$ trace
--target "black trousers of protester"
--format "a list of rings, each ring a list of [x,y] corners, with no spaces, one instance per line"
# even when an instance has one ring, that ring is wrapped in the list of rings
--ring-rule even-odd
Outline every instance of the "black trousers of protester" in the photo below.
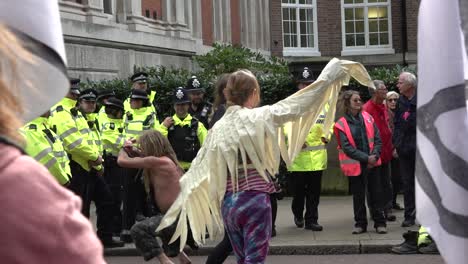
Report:
[[[377,168],[381,183],[383,204],[382,205],[385,212],[386,212],[392,209],[393,205],[393,188],[391,179],[390,168],[390,162],[386,163],[384,163],[380,166]]]
[[[355,223],[355,227],[360,227],[367,229],[368,221],[367,223],[366,200],[366,194],[368,197],[368,206],[374,222],[374,227],[386,227],[386,221],[382,207],[383,200],[380,177],[378,177],[378,170],[375,168],[368,170],[364,169],[360,176],[351,176],[347,177],[349,181],[349,189],[353,196],[353,207]]]
[[[404,216],[405,220],[415,220],[416,216],[415,197],[415,153],[408,153],[400,154],[399,152],[400,166],[400,171],[403,183],[404,205],[405,209],[404,212]]]
[[[123,230],[130,230],[133,225],[134,225],[137,214],[146,215],[146,193],[142,179],[142,170],[134,169],[125,169],[125,175],[123,181],[123,196],[122,225]]]
[[[401,175],[400,170],[400,163],[399,158],[393,158],[390,163],[391,165],[391,178],[392,182],[393,194],[392,205],[396,205],[397,201],[397,196],[401,189],[402,185]]]
[[[318,207],[320,199],[321,185],[322,175],[323,171],[295,171],[290,174],[293,190],[292,211],[295,217],[301,219],[303,218],[305,220],[305,224],[318,224]],[[305,215],[304,212],[304,204],[305,206]]]
[[[109,155],[105,157],[105,164],[104,179],[108,185],[111,191],[113,199],[112,214],[112,218],[111,222],[114,235],[118,235],[122,230],[122,214],[121,210],[123,193],[123,180],[125,176],[125,169],[121,167],[117,164],[117,157]]]
[[[70,189],[76,194],[80,196],[83,202],[82,208],[82,212],[86,217],[90,218],[90,205],[93,200],[96,206],[97,224],[97,235],[102,240],[107,240],[112,238],[112,225],[111,221],[112,217],[112,211],[113,203],[112,194],[109,187],[103,177],[98,176],[95,170],[88,172],[75,162],[71,160],[70,164],[72,175]]]
[[[206,260],[206,264],[222,264],[232,252],[233,250],[229,237],[226,230],[225,229],[225,234],[223,240],[217,244]],[[275,228],[275,224],[277,213],[277,202],[276,193],[272,193],[274,194],[270,194],[270,198],[272,211],[272,228]]]

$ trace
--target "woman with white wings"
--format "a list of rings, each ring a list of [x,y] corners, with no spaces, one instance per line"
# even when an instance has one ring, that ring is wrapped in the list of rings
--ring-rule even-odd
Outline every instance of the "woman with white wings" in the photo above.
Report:
[[[185,245],[189,222],[194,239],[199,243],[204,242],[207,230],[212,238],[223,232],[223,221],[234,249],[238,263],[264,263],[268,252],[269,240],[271,233],[271,214],[268,193],[272,191],[272,178],[278,171],[281,156],[289,165],[301,148],[311,127],[315,122],[326,103],[330,101],[330,112],[324,123],[324,131],[330,131],[333,122],[338,94],[342,86],[348,84],[351,76],[364,85],[374,87],[363,65],[355,62],[332,59],[315,82],[278,103],[256,108],[260,101],[260,88],[255,77],[249,70],[238,70],[230,76],[225,92],[228,107],[225,114],[212,128],[190,169],[180,180],[181,191],[178,197],[166,214],[157,230],[161,230],[178,220],[177,227],[171,241],[181,238],[181,248]],[[286,143],[285,134],[289,137]]]

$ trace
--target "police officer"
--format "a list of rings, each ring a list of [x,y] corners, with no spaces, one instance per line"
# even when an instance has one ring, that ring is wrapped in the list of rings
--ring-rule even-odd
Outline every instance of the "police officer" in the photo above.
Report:
[[[97,209],[97,234],[101,241],[105,247],[113,247],[124,246],[121,242],[113,239],[109,224],[110,222],[109,206],[112,202],[110,191],[100,175],[103,173],[102,158],[97,147],[94,145],[95,141],[91,134],[91,130],[83,114],[76,106],[77,102],[76,100],[80,94],[79,89],[79,79],[71,79],[71,88],[66,97],[53,107],[49,119],[51,125],[63,141],[65,150],[70,157],[70,166],[72,174],[70,189],[82,198],[83,202],[82,213],[89,218],[89,204],[91,200],[95,201]]]
[[[145,91],[148,95],[148,98],[149,102],[148,107],[151,107],[154,112],[156,113],[156,109],[154,105],[155,103],[155,99],[156,93],[155,91],[151,91],[148,86],[148,74],[144,72],[135,72],[130,78],[132,85],[131,89],[141,90]],[[131,111],[130,102],[130,97],[126,99],[124,103],[124,107],[126,111]]]
[[[95,202],[97,210],[97,222],[98,228],[101,228],[104,238],[103,245],[109,247],[114,247],[123,246],[123,243],[113,238],[112,222],[114,209],[114,203],[111,191],[109,186],[103,177],[104,168],[98,171],[92,169],[88,174],[85,199],[83,199],[83,207],[89,215],[89,210],[91,201]],[[78,109],[85,117],[90,130],[87,142],[89,146],[92,146],[99,151],[100,155],[103,156],[103,150],[100,133],[99,123],[95,112],[96,108],[97,92],[93,89],[88,89],[82,91],[78,100]]]
[[[25,152],[32,157],[45,166],[61,185],[66,186],[70,185],[71,173],[69,163],[69,159],[64,149],[62,142],[55,132],[50,127],[48,123],[49,111],[46,112],[46,113],[26,124],[21,131],[26,141]]]
[[[146,210],[146,195],[142,178],[142,170],[134,169],[125,169],[126,175],[123,182],[124,193],[123,200],[123,210],[122,214],[123,224],[123,229],[121,235],[121,239],[125,242],[132,242],[129,229],[132,227],[136,220],[142,220]],[[151,129],[156,129],[160,125],[157,119],[156,114],[150,104],[150,100],[146,91],[141,89],[133,89],[129,99],[130,110],[125,113],[124,120],[124,131],[126,139],[136,138],[145,131]]]
[[[189,110],[190,115],[198,119],[205,127],[209,127],[209,117],[212,111],[212,104],[208,102],[204,101],[205,90],[200,82],[196,76],[192,76],[188,81],[186,86],[186,90],[188,90],[189,96],[191,103]]]
[[[326,136],[323,128],[323,124],[328,107],[326,106],[315,123],[312,127],[308,135],[301,151],[296,158],[293,163],[288,169],[291,173],[290,178],[293,190],[292,210],[294,217],[294,221],[297,227],[315,231],[322,231],[323,227],[318,224],[318,206],[320,198],[322,173],[327,168],[327,154],[326,145],[330,138],[330,133]],[[299,76],[297,86],[299,90],[304,88],[314,81],[313,76],[309,69],[305,67]],[[304,203],[305,205],[305,215],[304,212]]]
[[[97,102],[98,118],[100,121],[104,121],[102,119],[106,117],[105,110],[105,105],[107,101],[111,98],[115,98],[115,92],[111,89],[106,89],[101,91],[98,93]]]
[[[114,98],[109,98],[104,104],[103,110],[106,116],[103,122],[102,120],[101,123],[100,130],[104,153],[104,179],[109,186],[113,196],[112,227],[113,233],[120,235],[122,228],[122,216],[120,208],[122,203],[123,187],[122,183],[125,176],[125,170],[117,165],[117,157],[119,152],[122,147],[125,140],[123,119],[124,109],[123,103],[121,100]]]
[[[174,104],[175,114],[171,117],[167,117],[159,128],[160,132],[167,137],[172,146],[181,165],[184,170],[188,170],[192,161],[206,138],[207,130],[203,124],[197,118],[193,117],[188,113],[190,106],[190,101],[186,90],[180,87],[175,90],[173,103]]]

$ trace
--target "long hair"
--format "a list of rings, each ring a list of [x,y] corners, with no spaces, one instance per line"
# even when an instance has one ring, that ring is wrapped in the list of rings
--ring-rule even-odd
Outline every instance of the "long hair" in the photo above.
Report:
[[[226,88],[229,78],[230,74],[225,73],[227,74],[222,74],[217,81],[215,85],[214,96],[215,100],[214,98],[213,108],[214,110],[213,112],[221,105],[226,103],[226,99],[224,95],[224,89]]]
[[[343,92],[342,93],[339,100],[338,105],[340,109],[340,112],[346,114],[350,112],[351,101],[350,101],[352,96],[355,95],[359,95],[359,92],[352,90],[348,90]]]
[[[141,152],[143,157],[152,156],[157,157],[161,157],[165,156],[171,159],[177,167],[180,173],[183,174],[183,170],[180,165],[178,161],[175,153],[168,139],[159,132],[155,130],[150,130],[145,132],[139,137],[138,142],[140,146]],[[144,176],[145,189],[149,194],[149,188],[150,184],[149,177],[149,169],[145,169]]]
[[[226,91],[225,93],[228,106],[235,105],[243,105],[249,98],[253,93],[257,93],[260,99],[260,88],[257,80],[253,73],[248,70],[243,69],[235,72],[230,75],[225,89]]]
[[[21,44],[14,34],[2,25],[0,25],[0,135],[19,143],[25,142],[18,131],[22,124],[22,120],[18,117],[23,113],[23,109],[19,95],[19,90],[17,81],[21,77],[19,76],[18,61],[21,60],[31,62],[33,61],[32,57],[21,45]]]

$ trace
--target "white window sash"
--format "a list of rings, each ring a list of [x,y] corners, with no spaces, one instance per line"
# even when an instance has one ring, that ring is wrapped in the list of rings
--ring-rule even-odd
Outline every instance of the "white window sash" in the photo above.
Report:
[[[344,4],[344,0],[341,0],[342,8],[341,6],[342,26],[342,49],[341,56],[352,55],[357,55],[364,54],[362,55],[381,54],[394,54],[392,34],[392,24],[391,5],[391,1],[374,3],[370,3],[366,0],[362,3],[352,4]],[[387,15],[388,31],[388,44],[382,45],[370,45],[369,37],[370,37],[369,29],[368,8],[370,7],[386,7],[388,16]],[[345,12],[345,8],[364,8],[364,31],[365,45],[357,46],[346,46],[346,35]]]
[[[299,4],[297,0],[296,3],[282,3],[281,6],[282,13],[284,8],[294,8],[296,15],[296,36],[295,34],[296,39],[297,47],[283,47],[283,56],[304,56],[305,53],[309,56],[320,56],[320,52],[318,50],[318,36],[317,15],[316,0],[312,0],[312,4]],[[312,9],[313,17],[313,43],[314,47],[308,48],[301,47],[300,16],[299,9]],[[283,17],[283,12],[281,17],[282,27],[284,23]],[[284,28],[283,30],[283,40],[284,38]]]

